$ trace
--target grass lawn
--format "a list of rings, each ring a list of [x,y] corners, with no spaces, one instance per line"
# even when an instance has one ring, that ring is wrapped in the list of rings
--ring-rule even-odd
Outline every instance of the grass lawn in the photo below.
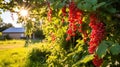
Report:
[[[26,40],[11,40],[7,41],[0,41],[0,67],[25,67],[26,63],[26,60],[28,55],[31,50],[35,45],[31,45],[28,47],[24,47],[25,41]],[[35,44],[37,43],[32,43]]]
[[[25,40],[6,40],[4,41],[0,41],[0,50],[6,49],[10,49],[14,48],[23,47],[25,43]]]

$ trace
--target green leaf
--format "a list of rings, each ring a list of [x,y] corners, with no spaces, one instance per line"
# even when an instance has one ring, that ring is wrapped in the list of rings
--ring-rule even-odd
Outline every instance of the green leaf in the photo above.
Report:
[[[58,3],[57,8],[62,8],[65,4],[66,3]]]
[[[109,62],[108,60],[104,60],[103,65],[102,63],[102,67],[107,67]]]
[[[94,58],[94,54],[90,55],[88,55],[83,58],[80,62],[82,63],[86,63],[93,59]]]
[[[93,4],[91,5],[96,5],[98,1],[96,0],[86,0],[86,2]]]
[[[67,56],[69,57],[77,53],[79,53],[83,51],[83,50],[82,46],[80,46],[77,48],[79,49],[73,52],[68,54]]]
[[[80,60],[74,64],[73,63],[72,67],[76,67],[78,65],[82,63],[86,63],[90,61],[94,58],[94,54],[90,55],[86,55],[83,59],[82,57],[82,60]]]
[[[120,46],[117,42],[115,45],[114,43],[112,47],[111,45],[110,52],[114,55],[118,55],[120,52]]]
[[[107,47],[111,47],[114,43],[115,42],[109,41],[103,41],[109,46]]]
[[[108,46],[105,41],[102,41],[102,42],[99,46],[96,52],[99,57],[102,58],[105,56]]]
[[[98,8],[106,4],[105,2],[102,2],[93,7],[94,12],[97,8]]]
[[[81,3],[80,3],[76,6],[80,9],[84,8],[83,7]]]
[[[117,10],[116,9],[112,7],[108,7],[107,11],[111,13],[116,13]]]
[[[106,4],[105,2],[102,2],[97,5],[95,6],[98,8]]]
[[[92,5],[93,4],[87,3],[85,4],[84,5],[84,10],[91,11]]]
[[[91,11],[92,10],[91,7],[92,9],[92,4],[88,3],[82,4],[80,3],[76,6],[79,6],[77,7],[85,11]]]

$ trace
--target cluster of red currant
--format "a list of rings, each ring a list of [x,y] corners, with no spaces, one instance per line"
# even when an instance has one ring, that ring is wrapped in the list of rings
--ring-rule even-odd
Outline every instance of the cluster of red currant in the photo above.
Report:
[[[93,64],[97,67],[100,67],[103,62],[103,59],[101,59],[96,55],[95,54],[93,61],[92,60]]]
[[[90,18],[90,24],[89,25],[92,29],[92,30],[90,37],[89,48],[89,53],[94,53],[96,49],[99,44],[103,39],[105,36],[105,27],[103,23],[98,20],[97,21],[96,15],[91,15]]]
[[[100,22],[96,16],[96,14],[91,14],[90,19],[90,24],[89,25],[92,29],[92,31],[90,37],[89,47],[88,50],[90,54],[93,54],[98,46],[105,36],[105,25],[101,22]],[[94,65],[98,67],[101,65],[102,61],[103,60],[97,57],[99,56],[95,56],[95,58],[93,60]]]
[[[70,40],[72,36],[73,38],[76,34],[75,33],[77,30],[81,32],[81,27],[82,29],[81,23],[82,25],[82,19],[83,11],[81,11],[81,10],[77,8],[76,4],[73,2],[73,1],[69,3],[69,14],[68,12],[69,18],[68,16],[69,22],[69,27],[67,31],[68,37],[67,35],[66,41]]]

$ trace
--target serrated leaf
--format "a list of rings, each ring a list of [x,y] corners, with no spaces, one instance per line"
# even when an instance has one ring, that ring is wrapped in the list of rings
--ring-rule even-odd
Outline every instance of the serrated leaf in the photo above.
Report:
[[[98,47],[98,48],[96,52],[99,57],[102,58],[105,56],[108,46],[105,42],[104,40]]]
[[[118,55],[120,52],[120,45],[118,43],[114,44],[112,47],[111,45],[110,52],[114,55]]]

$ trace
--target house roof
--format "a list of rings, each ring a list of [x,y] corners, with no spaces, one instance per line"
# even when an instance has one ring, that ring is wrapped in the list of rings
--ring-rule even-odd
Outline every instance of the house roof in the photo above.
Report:
[[[6,33],[16,33],[25,32],[25,29],[21,27],[22,28],[16,28],[12,27],[7,29],[1,32]]]

